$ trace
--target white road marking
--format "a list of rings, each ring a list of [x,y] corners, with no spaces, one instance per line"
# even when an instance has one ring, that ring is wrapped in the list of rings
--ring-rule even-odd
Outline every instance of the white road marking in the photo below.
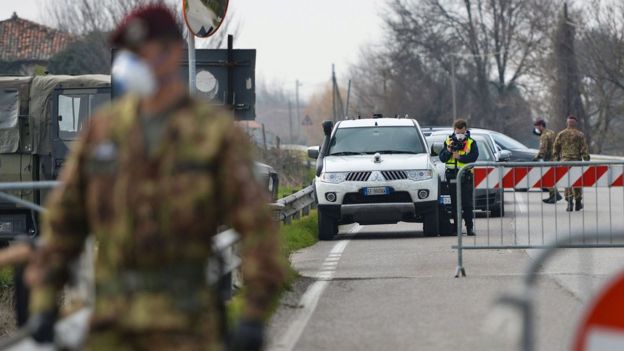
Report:
[[[519,210],[522,214],[527,214],[527,204],[525,200],[522,195],[518,194],[519,193],[514,193],[514,197],[517,203],[517,206]]]
[[[315,310],[321,296],[333,278],[335,274],[338,262],[343,252],[351,240],[341,240],[335,244],[325,260],[316,276],[318,280],[308,287],[308,288],[301,298],[299,304],[301,308],[286,331],[282,336],[280,341],[276,345],[271,345],[266,349],[275,350],[292,351],[295,347],[306,326]],[[356,225],[348,232],[352,234],[358,233],[362,226]]]

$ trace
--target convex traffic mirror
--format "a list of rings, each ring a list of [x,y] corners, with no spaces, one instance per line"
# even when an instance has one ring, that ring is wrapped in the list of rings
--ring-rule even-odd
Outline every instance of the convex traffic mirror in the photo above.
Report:
[[[183,0],[183,7],[184,17],[188,28],[194,35],[202,38],[206,38],[214,34],[222,24],[228,8],[229,0]]]

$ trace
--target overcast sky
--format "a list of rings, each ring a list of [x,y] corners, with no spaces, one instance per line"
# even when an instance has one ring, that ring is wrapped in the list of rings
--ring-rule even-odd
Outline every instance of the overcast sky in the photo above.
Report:
[[[239,36],[235,40],[235,46],[239,48],[257,48],[257,77],[269,82],[283,84],[289,89],[294,89],[296,78],[302,82],[301,92],[303,96],[308,96],[331,78],[331,64],[335,63],[340,85],[346,85],[348,64],[356,60],[361,45],[372,40],[378,40],[381,36],[381,20],[378,15],[386,0],[230,0],[230,10],[240,24]],[[42,22],[43,15],[38,9],[41,0],[21,0],[17,1],[1,0],[0,19],[7,19],[15,10],[20,17]]]

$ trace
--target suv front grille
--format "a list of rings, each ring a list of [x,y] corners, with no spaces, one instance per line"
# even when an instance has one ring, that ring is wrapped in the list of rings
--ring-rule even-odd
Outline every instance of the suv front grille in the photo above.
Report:
[[[361,171],[359,172],[351,172],[347,175],[346,180],[349,181],[367,181],[370,176],[372,172],[368,171]]]
[[[403,180],[408,179],[406,171],[402,171],[381,171],[382,177],[383,175],[384,180],[390,181],[399,180]],[[346,178],[347,181],[367,181],[373,172],[369,171],[357,171],[355,172],[349,172]]]
[[[407,179],[407,173],[404,171],[382,171],[381,173],[386,180],[402,180]]]
[[[411,203],[412,201],[410,194],[407,192],[393,192],[388,195],[383,195],[365,196],[360,192],[356,193],[346,193],[343,200],[343,204],[354,204],[377,203]]]

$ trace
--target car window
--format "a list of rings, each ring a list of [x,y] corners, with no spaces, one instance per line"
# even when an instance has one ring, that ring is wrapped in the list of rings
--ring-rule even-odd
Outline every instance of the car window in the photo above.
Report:
[[[59,137],[64,140],[71,140],[76,138],[79,132],[85,125],[88,119],[90,118],[97,108],[110,101],[110,94],[106,91],[92,91],[81,89],[72,90],[68,89],[59,94],[57,102],[58,106]]]
[[[496,143],[502,148],[506,150],[523,149],[529,148],[520,142],[506,135],[501,133],[493,132],[491,134],[495,140]]]
[[[417,128],[401,126],[403,127],[366,127],[344,128],[338,128],[330,143],[328,155],[370,154],[379,153],[407,153],[411,154],[426,153],[425,147]]]

